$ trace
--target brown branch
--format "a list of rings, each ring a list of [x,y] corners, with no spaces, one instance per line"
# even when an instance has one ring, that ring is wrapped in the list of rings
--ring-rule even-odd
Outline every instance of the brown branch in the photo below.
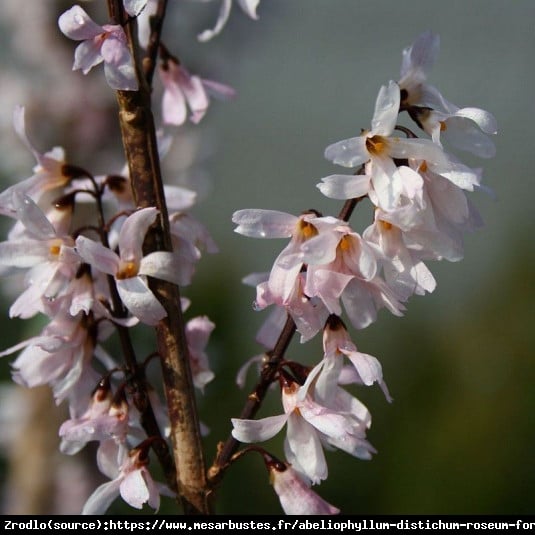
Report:
[[[186,514],[208,514],[209,510],[206,495],[206,477],[193,382],[189,362],[189,355],[180,303],[180,293],[176,285],[157,279],[149,279],[149,286],[167,311],[167,317],[157,324],[158,351],[161,357],[164,386],[169,413],[178,492]],[[141,88],[137,91],[116,91],[119,108],[119,120],[135,203],[140,208],[154,206],[159,210],[159,218],[145,239],[144,247],[145,253],[158,250],[171,251],[172,247],[167,208],[165,200],[158,154],[154,121],[151,109],[150,90],[139,68],[139,62],[135,61]],[[121,0],[108,0],[110,15],[123,23],[126,19]],[[126,30],[132,53],[136,57],[137,48],[133,25],[127,23]]]

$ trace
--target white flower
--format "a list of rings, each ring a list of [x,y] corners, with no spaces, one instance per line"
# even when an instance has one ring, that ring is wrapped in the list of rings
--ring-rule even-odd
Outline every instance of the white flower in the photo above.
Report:
[[[156,218],[158,213],[156,208],[149,207],[135,212],[126,219],[121,228],[118,239],[119,255],[102,245],[84,236],[79,236],[76,241],[76,249],[83,260],[100,271],[114,276],[119,294],[124,304],[133,315],[146,324],[154,325],[167,315],[166,311],[148,287],[146,277],[149,276],[162,279],[177,284],[178,271],[175,267],[175,257],[172,252],[157,251],[144,256],[142,250],[143,241],[146,233]]]
[[[103,514],[116,498],[120,495],[126,503],[137,509],[141,509],[145,503],[157,511],[160,505],[160,494],[171,496],[172,494],[167,487],[154,481],[147,467],[149,461],[148,456],[147,446],[141,445],[129,451],[112,440],[101,443],[97,459],[100,471],[112,480],[99,486],[88,499],[82,511],[83,515]]]
[[[61,31],[68,37],[74,40],[83,41],[76,47],[73,70],[81,70],[85,75],[95,66],[103,62],[106,79],[109,85],[115,90],[138,90],[138,83],[132,57],[127,43],[127,39],[123,28],[119,25],[108,25],[98,26],[79,5],[75,5],[60,16],[58,22]]]
[[[327,147],[325,151],[325,157],[333,163],[347,167],[355,167],[366,163],[366,174],[353,178],[348,187],[356,192],[358,197],[366,193],[367,186],[366,175],[371,178],[369,189],[374,191],[374,196],[370,195],[373,203],[386,210],[390,210],[396,206],[400,192],[401,182],[395,175],[397,170],[394,158],[401,159],[410,158],[429,161],[435,163],[443,162],[445,158],[442,149],[430,140],[418,139],[406,139],[392,136],[398,116],[400,104],[400,93],[399,86],[392,81],[386,86],[382,86],[377,98],[374,115],[372,121],[371,130],[365,131],[359,136],[340,141]]]
[[[276,463],[270,463],[269,467],[270,473],[270,478],[275,491],[279,498],[282,508],[287,515],[331,515],[340,513],[339,509],[333,506],[324,500],[310,489],[310,482],[288,464]]]

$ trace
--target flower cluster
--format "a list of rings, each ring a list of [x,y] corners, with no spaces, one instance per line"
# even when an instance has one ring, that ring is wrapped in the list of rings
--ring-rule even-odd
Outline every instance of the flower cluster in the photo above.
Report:
[[[67,401],[71,418],[60,427],[62,452],[74,454],[91,441],[98,441],[99,468],[114,481],[97,489],[84,508],[85,513],[103,512],[119,493],[131,506],[139,508],[146,502],[157,509],[161,492],[169,494],[169,490],[153,481],[147,468],[149,448],[153,439],[142,427],[129,376],[133,373],[144,373],[142,363],[137,370],[125,366],[103,347],[115,328],[128,337],[128,331],[137,324],[155,325],[168,314],[149,287],[149,278],[157,278],[184,286],[190,284],[202,251],[216,252],[217,248],[204,227],[187,212],[195,201],[195,192],[176,186],[165,186],[170,208],[169,222],[174,244],[173,252],[159,251],[143,254],[144,238],[159,215],[155,208],[136,209],[130,190],[128,174],[95,176],[84,169],[68,164],[60,147],[41,155],[31,144],[26,134],[24,108],[18,107],[14,114],[14,128],[38,161],[33,175],[10,187],[0,194],[1,213],[16,221],[6,241],[0,243],[0,264],[4,278],[24,274],[24,289],[10,307],[10,317],[30,318],[40,313],[49,319],[41,333],[1,352],[2,356],[22,350],[13,363],[13,378],[17,383],[29,387],[47,384],[52,388],[57,404]],[[213,377],[204,351],[214,324],[204,316],[191,319],[185,327],[195,385],[201,390]],[[149,389],[147,395],[163,436],[169,427],[167,414],[156,390]]]
[[[410,296],[433,292],[437,283],[425,262],[433,260],[459,261],[463,255],[463,234],[479,226],[480,218],[465,194],[481,187],[481,170],[470,168],[448,151],[449,147],[463,149],[481,157],[494,156],[494,146],[488,135],[496,133],[496,121],[490,113],[477,108],[460,108],[448,102],[437,89],[427,83],[427,72],[434,61],[439,47],[439,37],[427,31],[404,50],[399,82],[391,81],[380,88],[370,128],[362,131],[360,135],[333,143],[326,148],[325,157],[335,164],[352,169],[352,174],[333,174],[322,179],[317,186],[326,197],[347,201],[339,217],[326,216],[310,211],[297,216],[269,210],[245,209],[234,213],[235,231],[245,236],[261,238],[290,238],[288,245],[281,251],[268,274],[248,276],[256,285],[255,308],[261,310],[273,304],[274,310],[259,333],[258,340],[268,348],[274,347],[282,320],[288,313],[305,343],[322,330],[324,358],[312,368],[295,367],[285,359],[278,370],[284,414],[256,420],[233,419],[233,436],[241,442],[254,443],[268,440],[286,426],[284,449],[288,464],[308,483],[317,484],[329,475],[322,448],[335,447],[361,459],[369,459],[374,450],[366,439],[366,431],[372,421],[368,410],[342,387],[349,384],[379,385],[390,401],[380,364],[376,358],[358,351],[342,320],[343,313],[354,328],[362,329],[376,321],[379,310],[384,308],[400,317]],[[373,221],[360,235],[350,226],[349,217],[357,202],[367,198],[373,207]],[[397,124],[399,114],[405,111],[430,138],[420,137],[411,130]],[[280,498],[287,513],[325,513],[324,507],[313,502],[303,511]],[[351,366],[343,366],[344,356],[349,359]]]

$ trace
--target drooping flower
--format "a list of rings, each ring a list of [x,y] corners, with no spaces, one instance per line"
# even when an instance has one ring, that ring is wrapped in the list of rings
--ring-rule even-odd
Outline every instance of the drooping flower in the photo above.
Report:
[[[95,66],[103,62],[106,80],[113,89],[134,91],[139,88],[132,56],[129,49],[125,32],[120,25],[108,25],[101,26],[95,23],[80,5],[75,5],[60,16],[58,22],[61,31],[69,38],[78,41],[83,41],[76,47],[73,70],[81,70],[85,75]]]
[[[432,137],[436,144],[440,144],[441,140],[445,140],[457,149],[469,151],[481,157],[488,158],[493,157],[495,153],[495,146],[488,136],[497,133],[497,123],[493,115],[482,109],[471,107],[460,108],[445,99],[437,88],[426,82],[427,74],[438,55],[439,49],[439,36],[428,31],[420,35],[412,45],[404,49],[399,82],[401,101],[401,109],[406,110],[421,128]]]
[[[113,439],[100,444],[97,459],[100,471],[112,480],[99,486],[88,499],[82,511],[83,515],[103,514],[119,495],[132,507],[141,509],[145,503],[157,511],[160,505],[160,495],[173,495],[167,487],[154,481],[147,467],[149,462],[148,451],[148,444],[144,443],[129,451],[122,445],[118,445]]]
[[[92,396],[87,410],[79,417],[66,420],[59,429],[59,436],[63,438],[60,448],[63,453],[74,454],[84,447],[88,441],[102,441],[113,439],[119,443],[125,442],[128,428],[128,405],[122,391],[119,396],[113,397],[108,379],[104,379],[99,383]]]
[[[190,120],[196,125],[204,116],[210,104],[209,95],[225,99],[232,98],[236,92],[230,87],[220,83],[204,79],[196,75],[192,75],[181,63],[167,53],[161,53],[162,61],[159,68],[159,73],[164,89],[162,101],[162,115],[164,123],[179,126],[186,121],[188,106],[191,111]]]
[[[369,420],[362,417],[362,411],[358,415],[348,410],[340,411],[328,408],[315,401],[311,384],[308,380],[302,387],[282,371],[280,377],[284,414],[264,418],[259,420],[231,419],[234,428],[232,434],[235,439],[247,443],[261,442],[273,437],[287,424],[287,433],[285,439],[285,453],[289,462],[315,484],[327,478],[328,470],[322,447],[322,441],[333,445],[344,444],[344,449],[361,458],[368,458],[373,448],[365,441],[365,431]]]
[[[342,357],[347,357],[350,361],[357,374],[356,382],[369,386],[375,383],[379,385],[388,401],[392,401],[386,385],[383,379],[382,367],[379,361],[371,355],[358,351],[343,323],[337,316],[331,315],[326,323],[323,335],[324,355],[324,360],[325,368],[332,367],[334,374],[333,379],[338,385],[341,368]],[[334,391],[334,388],[324,388],[324,392],[321,396],[322,400],[328,403],[330,396],[330,392]]]
[[[302,341],[307,340],[316,334],[322,327],[327,316],[327,312],[324,306],[317,300],[304,293],[305,277],[302,269],[304,264],[301,246],[319,232],[312,223],[318,215],[310,211],[298,217],[281,212],[268,210],[246,209],[235,212],[233,216],[233,221],[237,225],[235,232],[251,237],[266,238],[290,238],[290,241],[277,257],[267,280],[257,283],[257,297],[255,303],[255,309],[260,310],[272,304],[285,308],[295,321],[298,330],[302,336]]]
[[[121,228],[118,239],[119,254],[84,236],[79,236],[76,241],[76,249],[81,258],[93,267],[104,273],[114,276],[119,294],[124,304],[131,313],[144,323],[154,325],[167,315],[166,311],[149,288],[146,280],[147,276],[163,279],[169,282],[178,283],[173,252],[157,251],[143,256],[142,246],[145,235],[157,216],[158,212],[156,208],[148,207],[135,212],[126,219]]]
[[[26,133],[25,116],[25,109],[21,106],[16,106],[13,113],[13,126],[18,136],[35,158],[37,163],[33,170],[33,175],[9,187],[0,194],[0,213],[12,217],[16,217],[16,208],[13,203],[13,195],[16,191],[20,195],[25,195],[37,202],[43,194],[51,190],[65,186],[73,178],[72,172],[75,168],[66,165],[64,149],[60,147],[55,147],[50,151],[43,154],[36,150],[30,142]]]
[[[310,488],[310,481],[301,474],[295,470],[287,463],[283,463],[279,461],[266,462],[270,473],[270,479],[274,489],[278,496],[283,510],[288,515],[332,515],[337,514],[341,511],[324,500]]]
[[[401,296],[388,286],[378,272],[378,261],[375,250],[345,222],[331,217],[325,217],[312,220],[319,233],[300,246],[302,262],[307,264],[306,281],[304,291],[308,296],[319,297],[331,314],[342,315],[341,303],[354,327],[360,329],[365,328],[376,320],[378,310],[384,307],[397,316],[403,315],[404,307],[401,302]]]
[[[205,350],[209,337],[216,325],[205,316],[201,316],[189,320],[186,324],[185,329],[189,352],[194,385],[202,391],[205,385],[211,381],[214,377],[214,373],[210,370],[207,356]]]

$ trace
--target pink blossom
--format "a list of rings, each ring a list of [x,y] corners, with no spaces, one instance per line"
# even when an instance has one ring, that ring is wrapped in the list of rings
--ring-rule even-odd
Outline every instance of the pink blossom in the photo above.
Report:
[[[98,462],[100,470],[112,480],[99,486],[88,499],[82,511],[83,515],[103,514],[116,498],[120,495],[126,503],[135,508],[141,509],[145,503],[157,511],[160,505],[160,495],[172,495],[168,488],[154,481],[147,467],[149,461],[147,447],[142,445],[129,451],[123,446],[118,446],[115,441],[111,440],[101,444],[98,454]]]
[[[380,386],[387,400],[392,401],[383,378],[382,368],[380,362],[373,356],[358,351],[345,327],[339,318],[335,316],[330,316],[326,324],[323,335],[324,357],[323,361],[326,368],[332,366],[334,373],[334,381],[338,383],[341,370],[341,357],[346,356],[350,361],[356,373],[356,378],[355,382],[369,386],[376,383]],[[329,388],[325,389],[321,399],[326,402],[334,389]],[[316,393],[319,387],[316,383]]]
[[[331,410],[314,400],[311,382],[307,381],[302,387],[288,377],[281,376],[283,414],[264,418],[259,420],[232,419],[233,428],[232,435],[241,442],[251,443],[264,441],[274,436],[286,425],[285,452],[290,463],[314,483],[326,479],[328,471],[322,447],[322,441],[328,442],[334,445],[343,444],[346,451],[350,450],[366,459],[369,454],[363,452],[372,446],[362,446],[368,443],[364,440],[365,424],[356,414],[346,411]]]
[[[275,491],[279,498],[282,507],[286,515],[331,515],[340,513],[339,509],[333,506],[324,500],[310,489],[310,484],[306,478],[287,464],[277,463],[272,463],[269,467],[270,473],[270,478]]]
[[[58,297],[68,285],[79,265],[79,260],[73,253],[74,240],[69,236],[57,232],[56,228],[38,206],[27,196],[14,189],[11,201],[18,220],[15,230],[11,233],[9,241],[0,242],[0,265],[11,268],[28,269],[26,278],[28,286],[11,307],[10,315],[28,318],[43,310],[43,298],[52,300]],[[58,211],[56,223],[58,230],[66,228],[70,222],[71,211]]]
[[[126,219],[121,228],[118,239],[119,254],[84,236],[79,236],[76,241],[76,249],[83,260],[100,271],[114,276],[119,294],[125,305],[131,313],[145,323],[150,325],[154,325],[167,315],[166,311],[148,287],[146,277],[149,276],[176,283],[178,277],[173,253],[161,251],[157,251],[143,256],[142,247],[145,235],[149,228],[156,219],[158,212],[155,208],[148,207],[135,212]]]
[[[128,405],[122,395],[114,400],[108,381],[102,380],[92,396],[87,410],[78,418],[72,418],[64,422],[59,429],[59,436],[63,438],[60,449],[63,453],[72,454],[76,453],[90,441],[102,441],[112,438],[118,442],[125,442],[128,428]]]
[[[198,261],[200,260],[203,250],[212,254],[218,252],[217,246],[204,226],[190,215],[182,212],[178,212],[170,215],[169,220],[173,246],[173,251],[176,258],[176,269],[178,273],[178,282],[180,286],[185,286],[190,284]]]
[[[190,355],[190,359],[194,385],[202,391],[205,385],[214,378],[214,373],[210,370],[207,356],[205,350],[209,337],[216,325],[205,316],[201,316],[192,319],[187,322],[185,327],[188,346]]]
[[[347,223],[331,217],[323,217],[313,221],[320,233],[301,245],[302,261],[308,264],[304,291],[307,295],[319,297],[331,314],[341,315],[343,305],[352,324],[359,329],[366,327],[376,320],[378,310],[385,307],[394,314],[400,316],[404,309],[396,292],[386,284],[378,272],[378,264],[376,252],[360,235],[352,230]]]
[[[25,122],[25,109],[21,106],[16,106],[13,113],[13,123],[15,131],[21,140],[34,156],[37,163],[33,170],[34,174],[30,177],[19,182],[0,193],[0,213],[12,217],[16,217],[12,197],[15,192],[28,196],[37,201],[46,192],[66,185],[72,177],[66,164],[64,150],[60,147],[55,147],[49,152],[42,154],[35,149],[27,137]]]
[[[190,74],[176,59],[166,55],[160,66],[159,71],[164,88],[162,103],[162,115],[164,123],[178,126],[183,124],[186,119],[188,106],[191,111],[190,120],[197,125],[204,116],[210,103],[209,95],[226,99],[235,96],[235,91],[228,86]]]
[[[24,349],[12,364],[14,381],[29,388],[47,384],[51,386],[57,404],[68,398],[71,412],[76,418],[86,409],[90,394],[99,378],[92,366],[93,358],[98,352],[95,338],[89,331],[87,318],[83,315],[73,317],[62,309],[43,330],[41,335],[30,338],[1,352],[0,357]]]
[[[408,139],[392,136],[396,123],[400,106],[400,92],[399,87],[393,80],[386,86],[382,86],[377,98],[371,129],[363,132],[360,136],[340,141],[328,146],[325,151],[325,157],[333,163],[347,167],[355,167],[362,164],[366,164],[366,175],[356,178],[363,184],[355,184],[350,187],[362,193],[365,187],[366,176],[371,176],[371,184],[376,197],[374,204],[386,210],[394,208],[398,200],[401,181],[395,177],[397,167],[393,158],[405,159],[410,158],[438,163],[446,160],[440,147],[430,140],[420,139]]]
[[[60,16],[58,22],[61,31],[68,37],[77,41],[83,41],[76,47],[73,70],[81,70],[85,75],[95,66],[104,62],[104,69],[107,82],[113,89],[134,91],[138,89],[138,83],[132,57],[127,43],[127,39],[123,28],[119,25],[108,25],[98,26],[79,5],[75,5]]]

